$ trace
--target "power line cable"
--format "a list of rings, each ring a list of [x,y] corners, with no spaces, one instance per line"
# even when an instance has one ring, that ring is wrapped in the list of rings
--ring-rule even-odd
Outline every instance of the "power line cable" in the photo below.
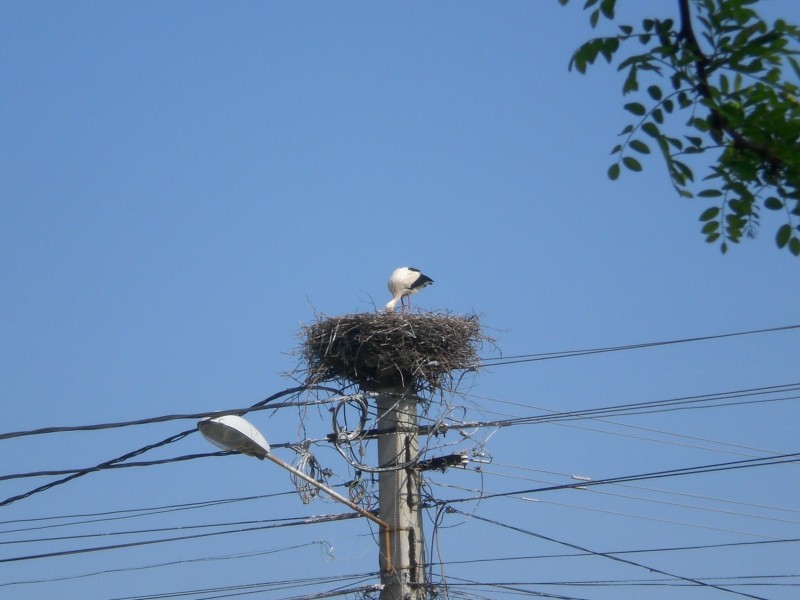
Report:
[[[507,427],[519,425],[530,425],[571,421],[589,419],[596,420],[601,417],[612,416],[626,416],[696,409],[717,408],[800,399],[800,396],[773,398],[764,398],[756,400],[744,400],[714,404],[710,406],[702,406],[703,404],[751,396],[768,395],[788,391],[800,391],[800,383],[794,383],[725,392],[706,395],[687,396],[663,400],[640,402],[561,412],[551,412],[547,414],[483,421],[448,423],[439,426],[436,430],[442,433],[451,430],[459,430],[490,427]],[[421,427],[420,432],[426,434],[431,433],[427,427]],[[366,434],[375,434],[373,430]]]
[[[478,497],[468,497],[440,501],[436,503],[448,504],[535,493],[568,489],[583,488],[593,486],[671,477],[738,469],[760,467],[778,464],[792,463],[800,461],[800,453],[793,453],[770,457],[735,461],[675,469],[586,481],[582,481],[575,483],[554,485],[530,489],[484,494]]]
[[[339,514],[316,516],[285,523],[265,525],[213,532],[146,540],[124,543],[82,548],[5,558],[0,559],[0,564],[32,560],[76,555],[90,553],[151,545],[177,541],[193,540],[203,538],[272,529],[305,525],[313,525],[355,518],[362,518],[360,514],[354,512]]]
[[[55,576],[47,578],[4,582],[0,583],[0,587],[6,587],[22,585],[28,585],[89,578],[96,576],[139,571],[190,564],[258,557],[287,552],[319,545],[324,548],[330,553],[331,547],[328,542],[320,540],[295,545],[261,551],[185,559],[127,567],[110,568],[99,571],[89,572],[73,575]]]
[[[728,338],[800,329],[800,324],[776,327],[736,332],[715,335],[701,336],[671,340],[595,348],[553,352],[508,356],[495,359],[481,359],[480,367],[489,367],[505,365],[590,355],[603,353],[624,351],[673,345],[723,339]]]
[[[795,544],[800,543],[800,538],[788,538],[788,539],[733,542],[710,544],[665,547],[645,548],[607,551],[603,553],[615,555],[693,551],[704,550],[715,550],[723,548],[737,548],[760,547],[779,544]],[[463,564],[472,564],[488,562],[499,562],[563,558],[576,558],[594,555],[590,552],[574,552],[572,553],[546,554],[523,556],[519,555],[489,558],[446,561],[444,565],[453,566]]]
[[[678,508],[712,512],[732,516],[764,520],[796,525],[800,525],[800,520],[756,514],[706,506],[702,506],[667,500],[663,500],[636,495],[611,492],[600,489],[587,489],[591,493],[637,501],[665,505]],[[555,482],[516,475],[512,475],[498,471],[494,471],[482,465],[481,471],[485,474],[505,478],[542,483],[554,484]],[[494,462],[490,466],[529,472],[543,472],[539,469]],[[546,472],[550,474],[565,477],[573,477],[573,475],[565,473]],[[718,502],[727,502],[726,500],[706,498],[708,500],[714,500]],[[749,505],[753,508],[767,508],[762,506]],[[787,512],[800,512],[792,509],[787,509]],[[774,511],[783,509],[773,507]],[[634,488],[634,486],[625,486]],[[746,503],[738,503],[746,505]]]
[[[493,582],[479,582],[466,579],[459,579],[458,587],[470,586],[489,587],[497,587],[503,589],[514,589],[525,595],[540,595],[540,592],[515,588],[510,586],[539,586],[572,587],[620,587],[625,586],[680,587],[695,586],[690,582],[685,582],[664,578],[652,578],[648,579],[614,579],[590,580],[538,581]],[[767,582],[763,580],[773,580],[795,578],[799,575],[788,574],[786,575],[754,575],[711,577],[703,577],[704,582],[712,580],[720,584],[725,583],[739,587],[799,587],[800,583],[786,582]]]
[[[203,594],[202,600],[208,600],[269,591],[282,590],[346,581],[374,579],[379,573],[364,573],[364,574],[330,576],[311,577],[236,585],[154,594],[118,597],[111,600],[155,600],[185,596],[200,598],[199,594]],[[373,585],[359,588],[341,588],[304,596],[295,596],[284,600],[311,600],[317,598],[326,598],[349,594],[358,591],[376,591],[381,588]],[[221,594],[211,596],[205,594]]]
[[[252,412],[290,407],[328,403],[338,401],[340,398],[332,398],[320,401],[301,403],[296,402],[266,405],[273,400],[282,397],[307,391],[327,391],[341,395],[341,390],[324,386],[313,385],[311,386],[298,386],[284,390],[248,407],[204,412],[166,415],[127,421],[73,426],[57,426],[40,428],[32,430],[9,432],[0,434],[0,441],[14,438],[46,434],[85,431],[94,431],[166,422],[177,420],[191,420],[210,418],[231,414],[242,415]]]
[[[176,442],[197,431],[194,426],[192,429],[176,434],[156,443],[148,445],[97,465],[71,474],[63,478],[38,487],[21,494],[10,497],[0,502],[0,507],[6,506],[18,501],[29,497],[93,472],[99,471],[142,454],[150,450]],[[310,389],[309,386],[298,386],[280,391],[253,405],[250,409],[258,408],[282,397],[297,393],[301,391]],[[335,389],[322,386],[311,386],[311,388],[330,391]]]
[[[602,429],[596,429],[583,426],[560,424],[561,426],[592,431],[605,434],[645,440],[660,443],[682,446],[723,453],[754,457],[753,452],[764,454],[777,454],[781,452],[713,439],[707,437],[683,434],[654,428],[634,425],[604,418],[593,418],[594,421],[612,426],[693,441],[703,442],[732,449],[728,450],[692,444],[670,441],[653,437],[638,436]],[[559,414],[560,411],[540,406],[534,406],[518,402],[514,402],[497,398],[474,394],[467,395],[478,400],[510,405],[524,408],[544,411],[550,414]],[[511,418],[520,418],[516,415],[488,411],[483,408],[477,408],[481,413],[494,414]],[[751,452],[741,452],[745,450]]]
[[[580,598],[576,597],[531,590],[519,587],[521,585],[536,585],[523,582],[524,583],[502,582],[483,582],[462,578],[453,578],[461,583],[453,583],[453,587],[473,586],[478,587],[483,587],[506,591],[514,595],[533,596],[543,598],[551,598],[557,600],[588,600],[585,598]]]
[[[38,538],[16,539],[0,541],[0,546],[8,546],[20,544],[57,542],[98,538],[112,538],[116,536],[125,536],[183,531],[227,527],[272,523],[297,522],[305,517],[283,517],[281,518],[252,520],[218,523],[211,523],[144,529],[120,531],[103,531],[99,533],[89,533]]]
[[[198,453],[155,460],[106,464],[98,465],[86,468],[80,468],[57,470],[26,472],[0,476],[0,481],[48,476],[53,476],[105,470],[155,466],[206,458],[228,456],[238,454],[234,451],[216,451],[214,452]],[[285,443],[270,443],[270,448],[295,448],[295,443],[283,442]],[[308,444],[324,440],[307,440]]]
[[[90,431],[189,419],[207,418],[229,414],[245,414],[254,410],[258,410],[273,399],[293,393],[299,393],[303,391],[326,391],[341,395],[343,390],[319,385],[305,385],[287,389],[250,407],[208,412],[166,415],[129,421],[75,426],[48,427],[25,431],[9,432],[0,434],[0,441],[25,436],[78,431]],[[671,345],[782,331],[800,329],[800,324],[786,326],[672,340],[577,350],[508,356],[496,359],[483,359],[480,366],[493,366],[584,355]]]
[[[700,586],[709,587],[722,591],[758,600],[768,600],[765,598],[745,593],[709,583],[704,581],[672,573],[650,566],[645,565],[625,558],[606,553],[594,551],[582,546],[543,535],[517,526],[486,518],[473,513],[472,518],[527,535],[585,552],[639,568],[645,569],[669,577],[693,583]],[[447,511],[467,516],[471,515],[448,506]]]
[[[161,441],[138,449],[90,468],[84,469],[69,475],[63,478],[38,487],[21,494],[10,497],[0,502],[0,507],[6,506],[15,502],[45,491],[59,485],[64,484],[87,474],[108,468],[112,465],[119,463],[144,453],[150,450],[176,442],[195,432],[197,428],[193,428],[169,437]]]
[[[0,534],[18,531],[25,531],[33,529],[60,527],[126,519],[178,511],[197,509],[247,501],[258,500],[287,495],[292,495],[295,491],[286,491],[260,495],[211,500],[161,506],[125,509],[101,512],[60,515],[54,515],[43,517],[21,518],[8,521],[0,521],[0,525],[27,523],[36,523],[48,521],[74,519],[88,519],[88,520],[68,522],[16,530],[0,531]]]

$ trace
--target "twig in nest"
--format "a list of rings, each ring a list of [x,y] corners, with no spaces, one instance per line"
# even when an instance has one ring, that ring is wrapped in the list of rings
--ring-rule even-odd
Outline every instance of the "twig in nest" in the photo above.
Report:
[[[330,381],[356,384],[366,391],[400,386],[418,391],[433,391],[452,384],[454,372],[475,368],[479,362],[477,351],[485,343],[493,343],[492,339],[482,334],[477,315],[455,316],[447,314],[405,314],[378,312],[328,318],[321,316],[314,324],[303,326],[301,354],[306,364],[305,377],[308,384]]]

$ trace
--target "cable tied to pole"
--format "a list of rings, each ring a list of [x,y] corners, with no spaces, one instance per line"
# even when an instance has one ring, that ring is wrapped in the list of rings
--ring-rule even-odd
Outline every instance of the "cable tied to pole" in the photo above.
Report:
[[[311,451],[308,443],[299,445],[292,445],[291,448],[298,454],[298,458],[293,466],[303,473],[326,486],[327,484],[327,478],[333,473],[328,469],[324,469]],[[319,494],[319,490],[308,482],[302,479],[293,473],[290,473],[291,480],[303,504],[308,504]]]
[[[338,444],[345,443],[350,443],[360,438],[366,426],[369,415],[369,407],[366,398],[366,394],[361,393],[343,397],[332,410],[332,426],[334,434],[334,443]],[[359,418],[355,429],[351,430],[347,429],[347,416],[343,409],[352,405],[357,409]],[[343,424],[339,423],[341,418]]]

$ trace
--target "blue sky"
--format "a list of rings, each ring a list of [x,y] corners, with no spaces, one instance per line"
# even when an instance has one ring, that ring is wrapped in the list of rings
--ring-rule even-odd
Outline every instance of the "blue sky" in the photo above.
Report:
[[[584,76],[566,71],[571,51],[592,34],[579,4],[540,3],[7,2],[0,6],[0,67],[6,92],[0,96],[0,382],[5,432],[119,421],[245,406],[293,385],[301,327],[320,316],[370,311],[388,301],[386,278],[400,264],[419,267],[436,281],[414,300],[420,309],[477,315],[498,346],[482,350],[486,358],[644,343],[797,325],[800,262],[775,248],[769,214],[760,237],[722,255],[699,235],[702,200],[678,200],[657,157],[646,160],[644,173],[608,182],[609,152],[626,121],[616,70],[601,64]],[[764,546],[625,555],[650,566],[691,578],[796,575],[797,544],[774,541],[800,537],[798,468],[788,464],[643,482],[648,491],[609,485],[464,504],[457,508],[601,552],[760,541]],[[444,498],[568,483],[573,473],[598,479],[797,452],[797,398],[707,409],[480,430],[441,442],[450,450],[484,451],[492,463],[431,475],[433,496]],[[478,421],[653,401],[796,383],[799,332],[790,330],[633,351],[491,367],[467,379],[461,395],[447,395],[437,407],[457,419]],[[0,597],[136,598],[292,578],[348,576],[377,569],[377,548],[363,519],[0,564]],[[342,512],[337,505],[319,500],[306,507],[295,494],[125,519],[13,533],[24,522],[41,527],[69,515],[114,512],[288,492],[292,484],[274,467],[239,456],[93,474],[2,508],[2,559],[108,544],[111,531],[136,530],[117,543],[169,535],[141,531]],[[457,561],[566,553],[567,548],[475,519],[449,515],[437,536],[452,597],[505,597],[508,591],[457,587],[459,578],[488,582],[539,582],[525,588],[575,598],[723,598],[728,592],[690,587],[585,587],[545,585],[582,579],[632,580],[653,575],[597,556],[461,564]],[[192,427],[193,420],[155,425],[1,440],[3,474],[89,467]],[[331,428],[326,410],[264,412],[252,419],[276,443],[321,437]],[[338,485],[352,475],[340,456],[322,444],[312,448]],[[165,458],[210,450],[199,434],[143,457]],[[792,586],[746,587],[724,580],[734,590],[777,599],[794,597]],[[800,21],[794,1],[759,2],[765,15]],[[5,499],[50,480],[41,476],[0,482]],[[327,582],[255,596],[281,598],[330,590],[338,584]],[[82,534],[105,537],[21,543],[23,539]],[[647,7],[670,16],[675,3],[661,0]]]

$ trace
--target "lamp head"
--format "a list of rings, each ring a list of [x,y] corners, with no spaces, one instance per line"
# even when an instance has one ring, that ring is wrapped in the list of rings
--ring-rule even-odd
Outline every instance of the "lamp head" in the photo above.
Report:
[[[262,461],[270,452],[270,446],[261,433],[250,423],[238,415],[225,415],[220,417],[203,420],[198,423],[198,428],[203,436],[213,444],[221,449],[238,452],[258,458]]]

